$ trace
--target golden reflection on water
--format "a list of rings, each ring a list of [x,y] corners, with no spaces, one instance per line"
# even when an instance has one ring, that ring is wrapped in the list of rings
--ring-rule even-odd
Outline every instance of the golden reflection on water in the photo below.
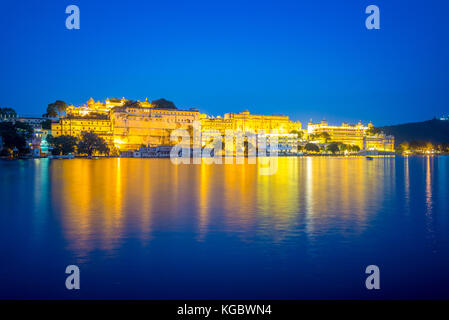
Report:
[[[404,159],[405,164],[404,165],[404,175],[405,179],[404,183],[405,193],[405,199],[406,205],[405,207],[407,211],[408,214],[410,210],[410,177],[409,160],[409,156],[405,156]]]
[[[210,165],[203,163],[199,165],[173,165],[169,159],[107,159],[93,160],[81,159],[53,161],[51,173],[52,198],[53,204],[59,211],[64,234],[71,250],[84,257],[93,250],[112,251],[120,247],[121,243],[128,239],[137,239],[144,245],[148,245],[157,232],[188,232],[198,241],[204,241],[209,233],[220,232],[239,237],[242,241],[252,241],[257,235],[276,243],[303,236],[312,239],[316,236],[328,232],[339,232],[343,234],[363,231],[368,220],[389,193],[394,190],[394,158],[377,158],[371,161],[358,157],[345,157],[337,158],[311,157],[295,158],[279,158],[278,172],[273,175],[259,175],[259,164]]]
[[[427,233],[433,252],[436,252],[436,242],[434,226],[434,220],[432,210],[433,212],[432,180],[432,176],[434,161],[434,156],[426,156],[426,168],[425,173],[426,179],[425,177],[426,184],[425,189],[426,199],[425,197],[426,211],[425,213],[426,217],[426,223]]]

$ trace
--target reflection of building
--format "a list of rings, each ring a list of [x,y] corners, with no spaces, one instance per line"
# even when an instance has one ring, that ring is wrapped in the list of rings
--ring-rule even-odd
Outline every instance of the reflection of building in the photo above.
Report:
[[[374,135],[370,135],[368,130],[375,127],[371,123],[367,126],[365,126],[360,122],[355,125],[344,123],[340,126],[330,126],[327,121],[324,120],[315,124],[310,122],[308,125],[308,134],[310,135],[314,134],[327,133],[329,134],[329,141],[342,143],[350,145],[355,145],[364,150],[394,151],[394,137],[381,134]]]

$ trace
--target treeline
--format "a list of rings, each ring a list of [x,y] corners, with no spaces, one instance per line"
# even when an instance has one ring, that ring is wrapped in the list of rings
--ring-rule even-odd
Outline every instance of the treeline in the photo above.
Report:
[[[317,144],[308,142],[310,143],[307,143],[303,146],[298,146],[298,151],[300,151],[312,153],[325,153],[340,154],[357,153],[361,150],[358,146],[354,145],[346,144],[338,142],[332,142],[324,146],[324,145],[321,146]]]
[[[430,142],[424,141],[413,141],[409,142],[403,142],[396,147],[396,151],[400,153],[431,153],[435,152],[442,153],[449,153],[449,143],[443,143],[435,144]]]
[[[395,137],[396,150],[399,152],[423,153],[434,152],[449,152],[449,121],[434,119],[433,120],[382,127],[381,130]]]
[[[74,154],[91,156],[96,155],[109,155],[111,151],[106,142],[103,138],[99,137],[96,133],[90,132],[83,132],[80,138],[68,135],[63,135],[56,137],[48,136],[47,141],[52,148],[52,155],[63,155]]]
[[[33,138],[33,129],[30,125],[18,121],[12,122],[4,121],[0,123],[0,135],[1,139],[0,152],[0,156],[8,156],[10,157],[14,155],[20,156],[30,153],[30,149],[27,142]]]

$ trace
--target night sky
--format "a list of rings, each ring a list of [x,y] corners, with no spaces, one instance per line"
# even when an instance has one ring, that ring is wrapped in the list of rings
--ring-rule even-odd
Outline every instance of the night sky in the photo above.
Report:
[[[306,123],[311,117],[315,122],[325,118],[331,122],[372,120],[376,126],[424,120],[449,113],[449,1],[440,0],[416,1],[383,0],[247,1],[239,0],[213,1],[100,1],[96,0],[44,1],[2,1],[0,7],[0,107],[13,107],[20,115],[41,115],[50,101],[61,100],[78,105],[92,97],[96,100],[122,96],[137,100],[165,98],[174,101],[179,108],[196,107],[203,112],[216,115],[248,109],[253,113],[284,114]],[[371,4],[379,5],[381,15],[381,30],[365,29],[365,8]],[[81,15],[81,30],[67,30],[65,7],[71,4],[79,5]]]

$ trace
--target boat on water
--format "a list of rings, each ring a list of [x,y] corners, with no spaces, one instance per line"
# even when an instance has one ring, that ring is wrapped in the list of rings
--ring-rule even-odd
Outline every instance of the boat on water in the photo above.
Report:
[[[367,156],[366,159],[369,160],[373,160],[373,157]]]

